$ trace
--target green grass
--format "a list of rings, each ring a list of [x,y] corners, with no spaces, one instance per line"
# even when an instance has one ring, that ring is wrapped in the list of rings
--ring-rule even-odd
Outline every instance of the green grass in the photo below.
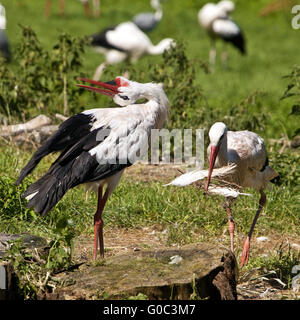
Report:
[[[268,0],[237,1],[233,17],[244,30],[247,41],[247,56],[243,57],[232,47],[228,45],[229,57],[229,66],[227,70],[222,69],[219,54],[215,72],[211,74],[205,74],[199,68],[195,83],[201,87],[210,107],[225,110],[237,104],[255,91],[259,90],[267,93],[262,106],[262,111],[270,112],[269,124],[263,133],[264,137],[279,137],[286,132],[290,135],[297,128],[297,124],[286,116],[290,109],[290,101],[279,101],[285,86],[285,82],[281,77],[288,73],[294,64],[300,63],[297,55],[298,47],[299,30],[293,30],[291,26],[292,15],[289,10],[263,17],[259,16],[259,11],[267,4]],[[86,36],[104,28],[130,19],[138,12],[150,10],[148,1],[128,0],[118,0],[117,2],[103,1],[102,6],[102,16],[98,19],[89,19],[85,17],[81,3],[77,1],[71,1],[67,3],[65,18],[59,16],[57,3],[53,2],[51,16],[47,19],[43,16],[44,8],[44,1],[35,1],[21,0],[17,1],[3,0],[3,4],[6,6],[8,23],[7,32],[13,50],[20,38],[20,31],[19,24],[31,26],[44,46],[49,49],[56,43],[59,34],[64,31],[77,36]],[[188,0],[182,1],[169,0],[163,3],[164,11],[164,16],[160,24],[149,36],[154,44],[166,36],[184,40],[187,50],[188,58],[208,61],[209,40],[204,30],[200,28],[197,19],[197,13],[199,9],[205,2]],[[85,55],[83,72],[91,78],[96,67],[103,61],[104,57],[87,48]],[[147,57],[142,58],[135,67],[142,71],[147,70],[147,65],[161,61],[161,57]],[[88,107],[95,107],[95,102],[85,97]],[[223,44],[218,42],[218,54]],[[177,102],[171,100],[171,105]]]
[[[221,234],[227,223],[227,217],[225,211],[222,207],[223,202],[222,197],[205,197],[201,191],[195,187],[191,186],[183,188],[171,187],[164,187],[163,183],[135,181],[129,178],[123,178],[108,202],[105,209],[104,216],[105,225],[109,227],[134,228],[146,226],[161,225],[169,230],[169,242],[182,244],[199,240],[196,234],[200,234],[203,241]],[[84,186],[70,190],[52,211],[45,217],[41,217],[30,210],[25,209],[26,201],[20,199],[20,195],[24,190],[26,186],[42,174],[54,159],[52,155],[41,162],[31,178],[26,179],[25,185],[16,187],[12,185],[18,174],[19,170],[23,167],[31,154],[31,152],[17,151],[11,147],[5,147],[0,156],[0,171],[6,174],[0,179],[5,182],[2,189],[2,197],[3,203],[7,203],[7,208],[2,208],[0,216],[0,232],[24,232],[30,230],[41,235],[48,236],[56,225],[58,220],[64,217],[72,222],[78,234],[84,232],[92,235],[93,229],[93,216],[97,201],[95,193],[86,194]],[[291,235],[300,235],[299,226],[300,218],[298,198],[296,192],[296,184],[288,185],[292,180],[284,181],[280,187],[274,186],[267,193],[267,203],[260,217],[254,234],[267,234],[272,232],[285,233]],[[233,204],[233,212],[238,232],[246,234],[254,216],[258,203],[258,194],[251,190],[246,190],[252,193],[254,197],[241,197]],[[13,206],[15,202],[18,206],[17,211]]]

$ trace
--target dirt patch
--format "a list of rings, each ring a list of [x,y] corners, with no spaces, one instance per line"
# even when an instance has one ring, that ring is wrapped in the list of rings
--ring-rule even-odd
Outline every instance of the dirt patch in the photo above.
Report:
[[[155,182],[169,183],[176,177],[182,174],[182,172],[186,172],[186,166],[184,165],[163,164],[157,165],[145,164],[141,163],[137,163],[126,169],[124,173],[124,178],[131,179],[146,182],[154,181]]]

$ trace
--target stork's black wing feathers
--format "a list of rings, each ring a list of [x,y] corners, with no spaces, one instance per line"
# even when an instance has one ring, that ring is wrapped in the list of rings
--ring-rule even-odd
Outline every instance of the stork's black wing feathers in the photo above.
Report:
[[[81,138],[89,134],[93,124],[95,120],[92,115],[89,115],[82,113],[74,115],[65,121],[60,125],[58,130],[51,136],[48,139],[34,154],[30,160],[22,170],[18,179],[16,182],[16,185],[20,184],[25,177],[32,172],[41,160],[44,157],[50,153],[69,149],[73,145]]]
[[[244,36],[242,32],[240,32],[240,33],[233,36],[228,37],[224,37],[224,35],[222,38],[224,41],[229,42],[239,50],[242,55],[246,54],[246,51],[245,40]]]
[[[112,49],[120,51],[125,52],[125,50],[116,46],[113,45],[108,42],[106,37],[106,33],[115,29],[115,27],[109,27],[98,33],[92,35],[88,37],[91,38],[91,45],[97,47],[97,46],[109,49]]]
[[[132,164],[128,161],[125,163],[118,163],[118,158],[115,164],[108,163],[101,164],[97,161],[96,154],[92,155],[89,151],[105,140],[109,133],[109,128],[100,127],[94,130],[80,140],[66,151],[62,153],[52,165],[46,174],[36,182],[29,186],[22,196],[23,197],[31,196],[27,207],[34,207],[35,211],[40,213],[43,215],[50,211],[53,206],[60,200],[69,189],[83,183],[100,180],[112,175]],[[98,135],[104,129],[108,130],[104,134]]]

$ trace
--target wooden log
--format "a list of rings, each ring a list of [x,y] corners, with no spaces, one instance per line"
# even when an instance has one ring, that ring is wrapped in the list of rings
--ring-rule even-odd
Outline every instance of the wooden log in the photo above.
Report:
[[[66,274],[62,279],[71,284],[63,288],[57,288],[56,295],[53,299],[65,299],[69,300],[101,298],[101,292],[105,293],[105,299],[124,299],[142,294],[151,300],[171,299],[176,300],[186,300],[197,298],[215,300],[237,300],[236,290],[237,266],[234,255],[230,253],[223,254],[219,248],[201,243],[200,245],[193,244],[184,246],[179,249],[168,248],[160,250],[142,250],[106,258],[102,265],[83,266],[71,273]],[[182,257],[177,264],[170,264],[170,259],[175,256]]]
[[[58,119],[64,121],[68,119],[69,118],[61,114],[57,113],[56,112],[55,117]]]
[[[5,126],[1,126],[0,129],[0,136],[4,137],[15,136],[26,133],[31,132],[40,128],[51,124],[52,122],[50,118],[44,115],[40,115],[25,123],[18,124]]]

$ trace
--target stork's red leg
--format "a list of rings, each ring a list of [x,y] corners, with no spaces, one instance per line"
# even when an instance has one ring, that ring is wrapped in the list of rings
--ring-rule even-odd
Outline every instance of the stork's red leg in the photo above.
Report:
[[[259,206],[252,223],[250,230],[246,239],[244,245],[241,258],[240,261],[241,267],[242,267],[248,263],[249,256],[250,252],[250,240],[256,223],[260,213],[266,202],[266,197],[265,193],[261,190],[260,191],[261,196],[259,202]]]
[[[86,16],[89,17],[90,17],[91,14],[89,2],[84,2],[83,4]]]
[[[231,211],[231,208],[229,200],[226,199],[225,203],[227,212],[228,220],[228,228],[230,236],[231,250],[234,254],[234,230],[235,226],[233,218]]]
[[[65,10],[65,0],[59,0],[59,4],[60,14],[62,16],[64,16]]]
[[[103,197],[103,188],[104,187],[100,186],[98,192],[98,201],[97,210],[94,216],[94,258],[95,260],[97,256],[98,246],[98,242],[99,244],[101,257],[104,257],[104,251],[103,230],[103,224],[102,213],[108,197],[108,191],[107,189]]]
[[[51,6],[51,0],[46,0],[45,9],[44,13],[47,18],[50,14]]]

